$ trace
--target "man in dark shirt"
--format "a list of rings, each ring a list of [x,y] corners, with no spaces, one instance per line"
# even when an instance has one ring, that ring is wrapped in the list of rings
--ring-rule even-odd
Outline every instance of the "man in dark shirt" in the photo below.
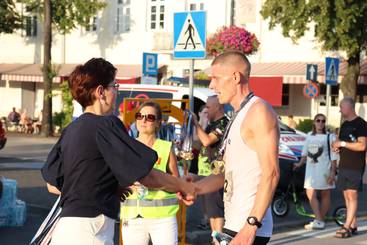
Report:
[[[207,101],[206,106],[208,113],[208,119],[210,122],[205,130],[201,127],[197,120],[193,119],[197,130],[197,135],[202,145],[199,156],[198,163],[198,176],[209,176],[212,172],[213,167],[211,164],[217,157],[219,150],[221,140],[226,127],[228,123],[228,120],[224,113],[224,107],[220,104],[216,95],[208,98]],[[222,231],[224,220],[223,188],[221,190],[198,197],[200,199],[203,213],[207,215],[209,218],[212,231]]]
[[[336,236],[340,238],[350,237],[352,234],[357,232],[356,214],[358,205],[358,191],[362,191],[362,178],[364,171],[366,162],[365,162],[367,131],[367,122],[357,115],[355,111],[355,104],[353,99],[349,97],[345,97],[340,103],[340,111],[342,116],[345,120],[341,126],[339,134],[339,139],[333,143],[333,149],[340,153],[339,171],[337,183],[338,188],[342,189],[347,209],[347,218],[343,228],[337,231]]]
[[[8,116],[8,120],[13,123],[18,124],[20,120],[20,114],[17,112],[15,107],[13,107],[11,112],[10,112]]]

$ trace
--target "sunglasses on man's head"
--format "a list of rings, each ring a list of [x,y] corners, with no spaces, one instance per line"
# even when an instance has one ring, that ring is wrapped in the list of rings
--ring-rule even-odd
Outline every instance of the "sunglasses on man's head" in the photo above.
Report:
[[[152,114],[149,114],[143,115],[140,113],[136,113],[135,115],[135,119],[138,120],[142,120],[144,118],[147,120],[145,121],[152,122],[156,121],[156,116]]]
[[[321,122],[324,123],[327,121],[322,119],[317,119],[316,122],[319,123]]]

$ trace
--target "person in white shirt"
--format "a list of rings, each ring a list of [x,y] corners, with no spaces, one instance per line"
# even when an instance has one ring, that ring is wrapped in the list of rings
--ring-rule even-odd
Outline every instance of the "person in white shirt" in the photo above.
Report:
[[[302,152],[302,156],[300,162],[294,165],[294,170],[306,164],[304,187],[312,209],[315,215],[315,219],[309,223],[305,225],[305,229],[325,229],[325,218],[330,206],[330,190],[335,188],[335,183],[336,163],[337,157],[336,153],[332,151],[331,143],[336,139],[335,135],[327,133],[325,125],[326,123],[326,117],[322,114],[317,114],[314,118],[312,131],[308,135]],[[320,202],[317,197],[317,192],[320,192],[321,196]]]

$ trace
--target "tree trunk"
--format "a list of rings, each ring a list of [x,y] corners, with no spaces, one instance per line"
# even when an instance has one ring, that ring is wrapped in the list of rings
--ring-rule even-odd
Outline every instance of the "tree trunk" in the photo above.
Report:
[[[358,99],[356,98],[357,86],[358,79],[360,72],[360,58],[359,54],[348,59],[348,65],[346,74],[343,79],[341,83],[341,89],[343,93],[344,97],[348,96],[353,98],[354,100]]]
[[[53,134],[52,125],[52,78],[53,80],[51,61],[52,30],[51,21],[51,0],[44,0],[44,42],[43,73],[44,91],[43,110],[42,133],[42,135],[46,136],[50,136]]]

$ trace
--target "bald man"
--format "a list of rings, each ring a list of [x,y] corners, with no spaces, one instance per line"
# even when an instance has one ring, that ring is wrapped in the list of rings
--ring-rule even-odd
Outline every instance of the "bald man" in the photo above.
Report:
[[[357,233],[357,226],[356,215],[358,204],[358,191],[362,191],[362,178],[365,168],[366,143],[367,141],[367,122],[357,115],[355,111],[355,101],[350,97],[346,97],[340,101],[340,111],[344,121],[341,126],[339,134],[339,139],[332,144],[334,151],[339,152],[340,156],[338,177],[337,182],[337,187],[343,191],[345,202],[347,209],[347,216],[346,221],[342,228],[336,232],[336,237],[341,238],[346,238]]]
[[[233,51],[224,53],[216,57],[211,64],[212,78],[209,87],[217,93],[219,102],[223,104],[230,103],[234,109],[235,113],[229,124],[223,137],[224,141],[222,150],[224,154],[223,159],[219,159],[218,165],[224,165],[224,170],[196,182],[199,189],[199,194],[209,193],[224,187],[224,213],[225,217],[224,232],[234,236],[231,245],[258,244],[267,244],[271,237],[273,224],[270,206],[271,201],[279,179],[278,150],[279,132],[277,116],[269,104],[252,93],[249,86],[250,64],[246,57],[241,53]]]

